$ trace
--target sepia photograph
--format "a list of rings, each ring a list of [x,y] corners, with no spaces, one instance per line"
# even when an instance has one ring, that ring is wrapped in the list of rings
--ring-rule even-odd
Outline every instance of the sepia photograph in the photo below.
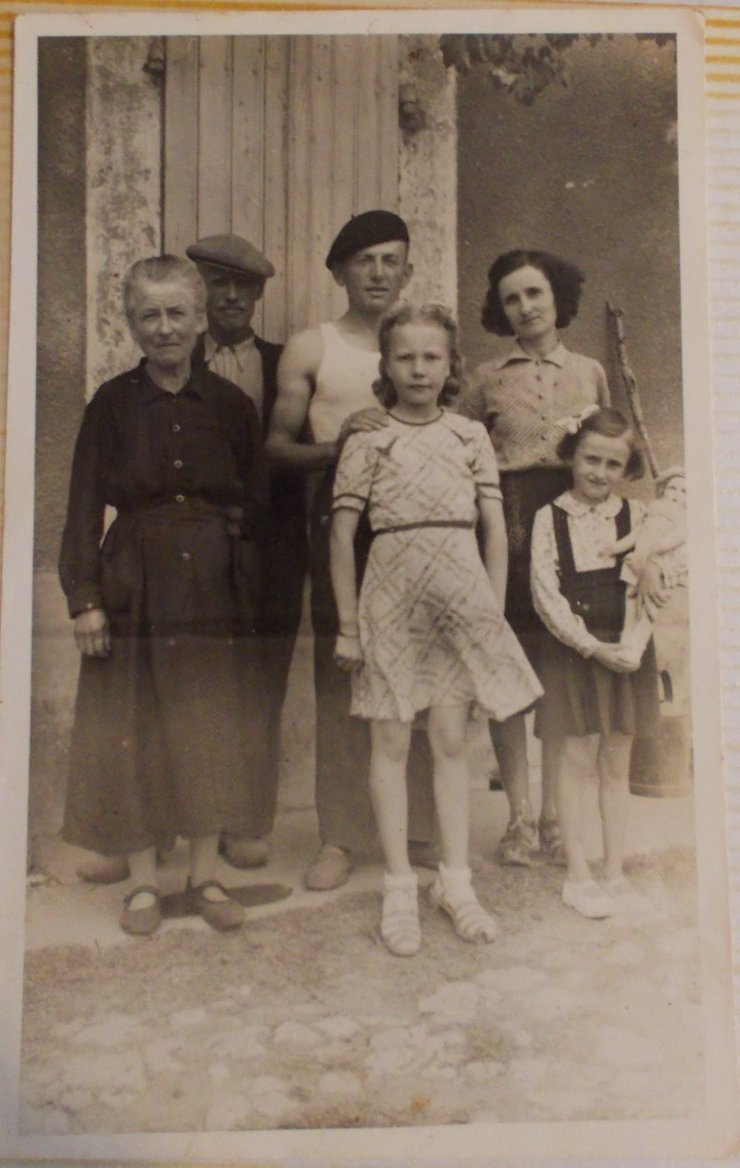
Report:
[[[13,869],[2,1149],[17,1157],[341,1163],[488,1163],[498,1155],[719,1155],[737,1138],[737,1103],[720,744],[703,170],[702,27],[693,13],[663,10],[518,10],[18,18],[1,730],[13,809],[1,831]]]

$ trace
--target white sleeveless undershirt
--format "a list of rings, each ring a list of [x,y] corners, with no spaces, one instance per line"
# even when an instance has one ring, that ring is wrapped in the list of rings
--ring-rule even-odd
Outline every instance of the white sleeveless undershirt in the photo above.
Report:
[[[380,406],[371,385],[379,376],[379,353],[358,348],[345,340],[334,323],[320,323],[323,342],[323,355],[316,377],[316,387],[309,404],[308,417],[312,437],[315,442],[331,442],[337,439],[342,422],[352,413],[358,410]]]

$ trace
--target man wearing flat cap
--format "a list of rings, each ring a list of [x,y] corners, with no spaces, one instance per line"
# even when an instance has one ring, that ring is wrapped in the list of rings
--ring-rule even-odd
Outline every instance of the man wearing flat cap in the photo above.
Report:
[[[386,210],[371,210],[350,219],[335,238],[325,261],[335,281],[347,293],[348,309],[338,321],[306,329],[288,340],[278,367],[278,392],[267,442],[268,455],[278,464],[316,479],[310,512],[309,549],[316,700],[316,800],[321,848],[304,877],[308,889],[323,890],[339,886],[348,878],[358,851],[365,850],[375,831],[369,792],[369,736],[367,723],[349,717],[350,682],[348,674],[338,669],[332,657],[338,622],[329,571],[329,544],[333,482],[341,427],[351,413],[379,405],[371,387],[379,374],[379,328],[382,315],[397,301],[411,274],[408,227],[398,215]],[[425,735],[415,734],[409,760],[411,859],[430,864],[434,859],[429,843],[433,830],[430,763]],[[358,532],[356,547],[360,580],[371,538],[367,523]]]
[[[274,267],[250,242],[236,235],[215,235],[201,239],[187,248],[186,253],[197,265],[207,289],[207,309],[208,329],[199,342],[194,358],[204,361],[212,371],[238,385],[253,401],[261,418],[271,410],[276,390],[275,375],[281,348],[254,335],[252,320],[256,306],[263,294],[266,280],[274,274]]]
[[[266,761],[264,774],[255,778],[252,817],[249,823],[229,825],[221,840],[221,851],[228,862],[239,868],[257,867],[268,861],[268,842],[276,813],[279,757],[280,721],[292,654],[300,618],[307,554],[305,512],[305,485],[303,477],[287,470],[271,473],[268,521],[262,556],[258,630],[264,651],[263,670],[266,705]],[[210,369],[239,386],[254,402],[266,435],[277,394],[277,367],[282,347],[257,337],[251,323],[267,279],[274,275],[274,266],[254,245],[236,234],[208,236],[187,247],[186,253],[197,265],[207,289],[207,331],[201,336],[192,361],[202,360]]]

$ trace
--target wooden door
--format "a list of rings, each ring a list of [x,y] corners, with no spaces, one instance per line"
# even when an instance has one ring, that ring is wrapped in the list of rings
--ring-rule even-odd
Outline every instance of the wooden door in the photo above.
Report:
[[[243,235],[264,251],[278,272],[268,283],[257,327],[269,339],[281,341],[300,328],[340,314],[346,303],[323,264],[333,236],[350,215],[374,207],[399,208],[399,155],[398,100],[399,49],[397,36],[179,37],[167,38],[164,122],[164,250],[180,253],[196,238],[227,231]]]

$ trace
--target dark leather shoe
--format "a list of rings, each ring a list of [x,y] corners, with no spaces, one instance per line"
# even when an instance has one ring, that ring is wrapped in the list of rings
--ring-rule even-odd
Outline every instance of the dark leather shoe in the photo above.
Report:
[[[124,906],[119,921],[121,929],[129,934],[143,936],[150,935],[158,929],[161,922],[160,893],[156,887],[148,885],[142,885],[131,890],[124,898]],[[131,903],[135,897],[144,893],[150,893],[154,898],[154,904],[141,908],[131,908]]]
[[[93,884],[108,885],[124,881],[129,878],[130,872],[128,859],[126,855],[116,856],[107,856],[92,854],[90,859],[83,861],[76,869],[76,874],[79,879]]]
[[[242,837],[235,834],[224,833],[221,837],[219,843],[219,852],[230,865],[242,870],[258,868],[267,865],[269,858],[269,846],[266,839],[258,837]]]
[[[198,914],[214,929],[223,931],[239,927],[244,921],[244,910],[242,905],[228,895],[222,885],[214,880],[207,880],[196,886],[192,886],[188,878],[185,896],[191,911]],[[217,889],[228,898],[224,900],[212,900],[203,894],[210,888]]]
[[[343,885],[347,880],[354,867],[350,853],[341,847],[323,843],[315,858],[306,871],[304,877],[304,884],[307,889],[317,891],[327,891]]]

